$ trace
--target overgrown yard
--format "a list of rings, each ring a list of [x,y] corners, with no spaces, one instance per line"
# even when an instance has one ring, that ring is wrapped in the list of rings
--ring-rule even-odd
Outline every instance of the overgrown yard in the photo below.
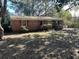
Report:
[[[74,30],[69,30],[67,31],[51,31],[47,34],[49,35],[41,35],[37,34],[29,35],[31,34],[27,35],[24,35],[23,38],[8,38],[5,40],[0,42],[0,59],[79,59],[79,49],[78,51],[79,47],[79,32]]]

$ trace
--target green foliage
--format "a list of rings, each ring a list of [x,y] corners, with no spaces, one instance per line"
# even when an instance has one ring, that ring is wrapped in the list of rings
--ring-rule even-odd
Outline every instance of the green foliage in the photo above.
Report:
[[[20,31],[24,33],[29,31],[29,29],[25,26],[21,26]]]
[[[79,28],[79,21],[75,19],[72,18],[70,13],[68,12],[70,11],[61,11],[57,13],[57,17],[62,18],[62,20],[63,20],[65,25],[66,25],[70,28]]]
[[[10,16],[7,10],[6,13],[2,18],[1,23],[1,24],[4,29],[5,32],[10,32],[11,29],[10,24]]]
[[[75,21],[73,21],[72,25],[68,27],[73,28],[79,28],[79,20]]]
[[[71,14],[67,11],[61,11],[59,12],[58,13],[58,17],[62,18],[62,19],[64,22],[64,24],[69,26],[70,25],[73,23],[72,20]]]

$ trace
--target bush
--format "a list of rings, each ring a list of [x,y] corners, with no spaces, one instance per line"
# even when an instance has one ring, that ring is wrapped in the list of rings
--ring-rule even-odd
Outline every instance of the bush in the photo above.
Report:
[[[8,11],[7,11],[5,15],[2,17],[1,24],[4,29],[4,32],[10,32],[11,31],[10,22],[11,19],[9,14]]]
[[[20,32],[24,32],[23,33],[30,31],[29,30],[26,26],[22,26],[21,25]]]
[[[67,25],[69,28],[71,26],[73,22],[72,20],[71,13],[70,15],[69,11],[63,11],[61,10],[58,14],[59,18],[60,18],[64,21],[64,25]]]
[[[52,29],[52,24],[43,24],[42,27],[43,30],[47,30]]]
[[[75,22],[73,23],[69,26],[67,27],[74,28],[79,28],[79,22]]]

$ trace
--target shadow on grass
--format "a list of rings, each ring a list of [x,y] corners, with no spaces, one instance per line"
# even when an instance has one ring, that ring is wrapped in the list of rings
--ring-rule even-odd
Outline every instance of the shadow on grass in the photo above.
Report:
[[[78,48],[78,44],[77,43],[79,42],[78,38],[79,40],[79,37],[78,36],[70,35],[64,36],[66,35],[61,35],[53,34],[55,35],[50,34],[52,35],[47,38],[42,38],[38,35],[34,35],[34,38],[30,38],[30,36],[27,38],[19,39],[21,38],[17,39],[16,38],[14,39],[10,39],[8,38],[5,43],[2,44],[4,45],[0,45],[0,59],[74,59],[74,53],[71,51],[75,48]]]

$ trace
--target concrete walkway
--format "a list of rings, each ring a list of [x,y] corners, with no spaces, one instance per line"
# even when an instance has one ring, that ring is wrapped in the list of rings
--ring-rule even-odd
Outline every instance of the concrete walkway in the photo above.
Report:
[[[34,33],[29,33],[17,34],[5,35],[4,34],[3,39],[12,38],[22,38],[24,36],[31,35],[29,36],[34,35],[48,35],[49,32],[32,32]]]

